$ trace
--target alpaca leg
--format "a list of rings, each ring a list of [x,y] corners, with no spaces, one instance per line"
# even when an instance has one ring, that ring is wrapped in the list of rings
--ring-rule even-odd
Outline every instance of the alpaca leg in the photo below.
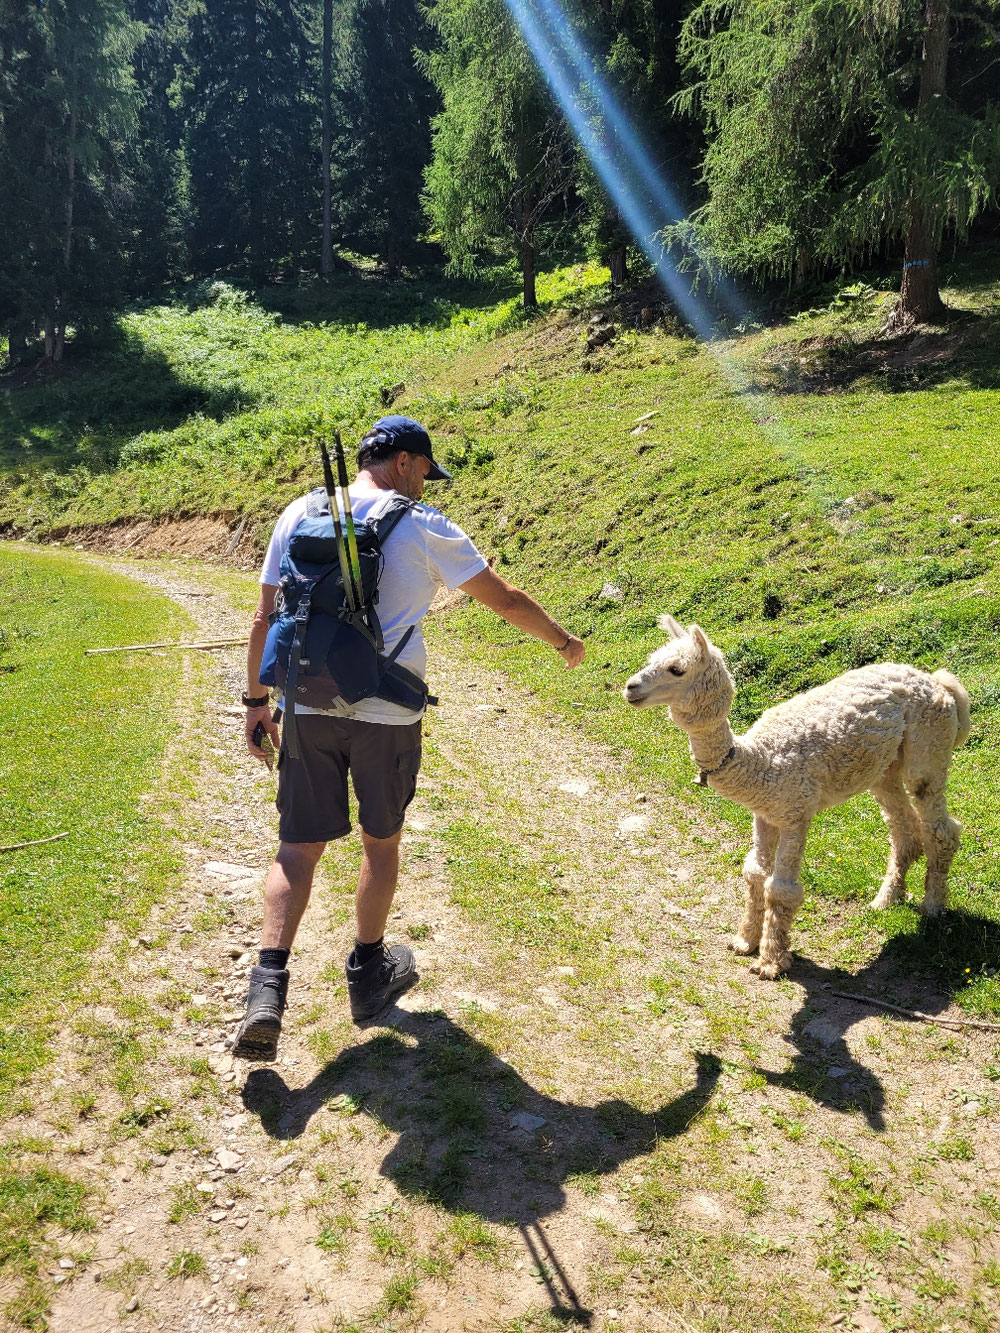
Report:
[[[883,883],[871,904],[872,908],[883,909],[905,899],[906,873],[924,852],[920,823],[907,795],[898,770],[894,766],[871,792],[883,811],[883,817],[889,829],[891,848],[887,870]]]
[[[762,933],[764,914],[764,887],[766,878],[772,872],[778,839],[778,829],[765,821],[759,816],[755,816],[753,844],[744,862],[742,872],[747,888],[744,916],[737,934],[730,943],[730,947],[736,954],[745,955],[753,953],[758,947]]]
[[[765,881],[765,913],[758,961],[750,969],[765,979],[773,979],[791,967],[790,933],[795,914],[805,897],[799,878],[808,824],[795,829],[781,829],[773,874]]]
[[[931,779],[916,783],[912,790],[914,804],[918,812],[927,860],[924,897],[921,910],[928,916],[937,915],[947,904],[947,880],[951,863],[959,845],[960,824],[948,814],[943,776],[938,780]]]

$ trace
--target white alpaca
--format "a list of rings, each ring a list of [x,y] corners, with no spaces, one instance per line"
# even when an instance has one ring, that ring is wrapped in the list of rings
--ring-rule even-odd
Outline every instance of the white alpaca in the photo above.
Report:
[[[658,623],[673,636],[625,686],[624,699],[636,707],[668,705],[673,721],[689,735],[692,755],[702,770],[698,780],[754,812],[754,839],[742,870],[748,887],[744,919],[731,946],[740,955],[760,951],[752,970],[770,979],[791,967],[789,940],[792,920],[804,897],[799,877],[807,833],[814,815],[868,789],[881,807],[890,833],[891,849],[886,876],[871,906],[884,908],[905,897],[905,876],[923,853],[927,859],[923,912],[933,916],[946,905],[948,871],[959,842],[959,823],[949,816],[944,793],[952,751],[966,741],[971,726],[968,692],[954,676],[943,670],[931,675],[909,666],[888,663],[859,668],[767,710],[743,737],[734,737],[727,717],[735,689],[723,656],[696,624],[685,630],[667,615]]]

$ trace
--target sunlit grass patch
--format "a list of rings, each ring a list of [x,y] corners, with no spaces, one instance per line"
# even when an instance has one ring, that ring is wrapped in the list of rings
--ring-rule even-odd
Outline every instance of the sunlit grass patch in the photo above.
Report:
[[[137,926],[151,901],[178,872],[176,852],[165,837],[153,836],[140,799],[154,787],[170,731],[176,694],[176,666],[147,655],[84,657],[84,648],[177,635],[185,619],[166,599],[116,575],[98,571],[70,555],[0,545],[0,589],[4,608],[0,644],[6,707],[19,723],[7,732],[0,756],[0,783],[9,795],[0,812],[0,840],[6,844],[68,831],[62,840],[5,855],[0,866],[0,927],[19,964],[0,978],[0,1021],[7,1036],[0,1059],[0,1111],[12,1089],[45,1059],[45,1043],[52,1023],[63,1017],[58,1007],[81,974],[90,951],[109,919]]]

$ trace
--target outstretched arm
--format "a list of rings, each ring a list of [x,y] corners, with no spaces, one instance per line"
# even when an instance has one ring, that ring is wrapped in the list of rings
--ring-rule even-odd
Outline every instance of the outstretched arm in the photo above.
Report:
[[[490,569],[486,569],[461,585],[461,591],[478,600],[510,623],[553,647],[563,658],[569,669],[578,665],[584,660],[585,646],[582,640],[569,633],[552,618],[537,601],[505,580]]]

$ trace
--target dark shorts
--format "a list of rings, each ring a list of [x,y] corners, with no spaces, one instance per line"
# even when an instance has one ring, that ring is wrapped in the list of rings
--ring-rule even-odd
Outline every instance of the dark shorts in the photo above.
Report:
[[[349,834],[348,771],[358,800],[360,827],[372,838],[389,838],[403,827],[405,811],[414,796],[421,757],[421,721],[402,725],[384,724],[308,714],[296,720],[300,758],[292,759],[282,747],[278,762],[279,838],[284,842],[327,842]]]

